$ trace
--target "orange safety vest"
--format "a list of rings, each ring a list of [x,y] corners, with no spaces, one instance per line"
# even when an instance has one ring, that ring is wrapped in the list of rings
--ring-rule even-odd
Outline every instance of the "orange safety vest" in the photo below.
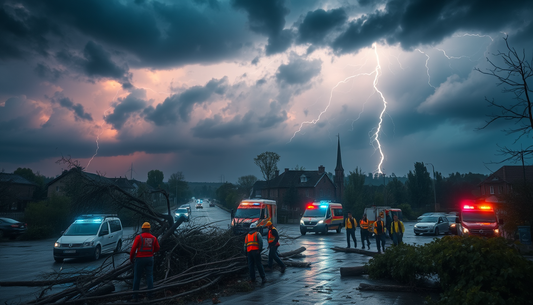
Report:
[[[361,219],[360,224],[361,229],[368,230],[369,226],[369,222],[368,220],[366,221],[362,220]]]
[[[275,238],[275,237],[271,232],[272,230],[276,230],[275,226],[274,228],[273,226],[272,229],[268,231],[268,243],[270,244],[274,242]],[[279,239],[275,246],[280,246]]]
[[[245,239],[245,243],[247,247],[247,252],[250,252],[254,250],[259,250],[259,244],[257,234],[259,234],[258,232],[248,233]]]

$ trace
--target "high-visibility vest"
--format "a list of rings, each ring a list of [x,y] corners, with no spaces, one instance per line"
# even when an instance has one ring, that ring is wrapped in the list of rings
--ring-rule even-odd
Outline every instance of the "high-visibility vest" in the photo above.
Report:
[[[362,220],[361,219],[360,224],[361,229],[366,230],[368,230],[369,226],[369,222],[368,220],[366,221]]]
[[[275,237],[272,233],[272,230],[278,230],[274,227],[271,227],[273,228],[268,231],[268,243],[270,244],[274,242],[275,241]],[[275,246],[280,246],[279,239]]]
[[[259,250],[258,234],[260,234],[258,232],[248,233],[245,239],[245,243],[247,247],[247,252],[249,252],[255,250]]]
[[[153,252],[154,248],[154,238],[150,237],[143,237],[141,234],[140,237],[140,246],[138,252]]]
[[[348,229],[355,229],[357,227],[357,223],[354,218],[346,218],[345,223],[345,228]],[[353,219],[354,221],[351,220]]]
[[[374,222],[374,230],[375,234],[380,235],[386,232],[386,227],[385,229],[384,222],[382,221],[378,221]],[[378,228],[381,228],[381,230],[378,230]]]

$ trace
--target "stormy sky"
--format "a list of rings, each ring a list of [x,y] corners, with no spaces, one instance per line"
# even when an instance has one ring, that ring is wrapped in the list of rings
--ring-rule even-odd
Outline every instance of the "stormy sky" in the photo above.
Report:
[[[527,0],[392,0],[386,1],[356,0],[191,0],[187,1],[143,0],[47,0],[0,1],[0,169],[10,173],[18,167],[29,167],[47,176],[58,175],[67,166],[55,163],[61,156],[71,156],[90,172],[98,172],[109,177],[127,176],[133,163],[133,178],[145,181],[148,170],[159,169],[165,173],[165,181],[173,172],[182,171],[188,181],[236,181],[237,177],[250,174],[262,177],[252,158],[263,152],[272,151],[282,156],[278,166],[281,170],[299,165],[313,171],[323,164],[332,173],[335,166],[337,133],[341,140],[343,163],[346,173],[358,167],[366,173],[382,172],[403,177],[418,162],[428,162],[446,176],[453,172],[474,172],[487,174],[499,168],[498,145],[517,148],[530,145],[530,138],[507,135],[503,130],[514,127],[514,122],[502,121],[481,130],[490,114],[499,111],[488,106],[486,99],[512,104],[514,97],[492,77],[473,70],[490,68],[487,58],[500,65],[496,52],[507,51],[504,38],[529,60],[533,51],[533,5]],[[384,155],[381,167],[379,145]]]

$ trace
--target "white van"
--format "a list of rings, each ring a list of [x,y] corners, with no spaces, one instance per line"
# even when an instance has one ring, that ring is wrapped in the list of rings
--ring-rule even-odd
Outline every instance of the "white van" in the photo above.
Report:
[[[123,231],[122,225],[120,220],[116,215],[100,214],[93,214],[89,215],[83,215],[79,217],[74,221],[57,241],[54,245],[54,261],[61,262],[66,258],[73,258],[88,257],[98,261],[102,253],[111,253],[115,251],[120,251],[122,247]]]

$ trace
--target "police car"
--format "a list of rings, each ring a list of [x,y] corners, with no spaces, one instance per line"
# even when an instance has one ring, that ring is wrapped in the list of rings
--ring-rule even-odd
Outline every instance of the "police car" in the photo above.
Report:
[[[115,251],[120,251],[122,247],[123,231],[122,225],[120,220],[116,215],[104,214],[92,214],[90,215],[83,215],[77,218],[54,244],[53,254],[55,262],[61,262],[66,258],[73,258],[88,257],[98,261],[102,253],[111,253]]]

